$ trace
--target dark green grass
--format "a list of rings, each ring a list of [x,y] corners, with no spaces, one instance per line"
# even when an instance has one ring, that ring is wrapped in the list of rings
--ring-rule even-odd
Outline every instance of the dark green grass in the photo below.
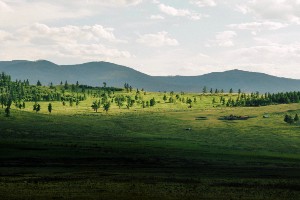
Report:
[[[283,117],[286,112],[293,114],[299,112],[299,104],[254,108],[225,108],[206,110],[194,110],[178,112],[164,110],[154,112],[146,111],[106,114],[85,113],[81,114],[74,113],[49,115],[23,111],[12,110],[12,117],[8,118],[3,117],[3,110],[1,110],[0,125],[0,199],[300,199],[300,128],[298,124],[289,125],[283,122]],[[221,116],[226,116],[231,114],[257,116],[244,121],[223,121],[217,119]],[[200,116],[207,117],[207,120],[194,120]],[[266,113],[270,114],[270,118],[266,119],[261,118]]]

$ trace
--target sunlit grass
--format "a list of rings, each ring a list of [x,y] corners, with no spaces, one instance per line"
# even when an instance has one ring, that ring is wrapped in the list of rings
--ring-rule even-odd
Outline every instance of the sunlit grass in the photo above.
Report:
[[[42,110],[37,113],[32,110],[33,102],[27,102],[25,109],[20,110],[13,107],[10,118],[4,117],[4,110],[0,108],[0,158],[1,162],[0,199],[12,199],[22,196],[26,198],[43,198],[134,199],[279,199],[295,199],[299,198],[300,176],[300,127],[297,123],[290,125],[282,121],[286,113],[293,115],[300,112],[300,104],[278,105],[250,108],[229,108],[221,105],[213,107],[212,103],[213,95],[185,94],[189,98],[196,96],[198,102],[189,109],[186,103],[166,103],[162,100],[164,93],[147,93],[143,100],[149,100],[154,97],[160,103],[150,108],[144,108],[136,104],[128,110],[124,105],[120,110],[114,103],[107,114],[101,108],[97,114],[90,108],[95,98],[90,97],[76,106],[70,107],[67,101],[64,107],[61,102],[52,102],[53,110],[50,115],[47,110],[48,102],[39,102]],[[222,116],[232,115],[252,117],[247,120],[235,121],[218,120]],[[196,120],[197,117],[206,117],[206,120]],[[270,118],[262,118],[267,113]]]

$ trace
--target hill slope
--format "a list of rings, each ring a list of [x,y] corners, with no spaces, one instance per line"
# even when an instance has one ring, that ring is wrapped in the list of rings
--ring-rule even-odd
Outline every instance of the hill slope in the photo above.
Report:
[[[11,75],[13,79],[28,79],[32,84],[39,80],[44,84],[48,84],[53,81],[54,85],[66,80],[70,83],[74,83],[78,80],[80,84],[99,86],[104,82],[109,86],[123,87],[125,81],[134,87],[142,88],[153,91],[186,91],[201,92],[203,87],[207,86],[208,89],[213,88],[223,89],[227,92],[231,87],[236,91],[239,89],[249,92],[255,91],[264,92],[268,92],[291,91],[300,90],[300,80],[281,78],[260,73],[242,71],[238,70],[234,70],[223,72],[216,72],[198,76],[150,76],[127,67],[105,62],[93,62],[75,65],[57,65],[48,61],[43,60],[39,61],[4,61],[0,62],[0,72],[3,71],[6,73]]]
[[[184,83],[189,90],[195,91],[197,86],[207,86],[207,89],[214,88],[223,89],[227,91],[232,88],[236,91],[240,89],[247,92],[253,92],[257,91],[262,92],[272,92],[295,91],[300,91],[300,80],[291,79],[278,77],[265,74],[264,73],[250,72],[238,70],[229,70],[231,71],[219,72],[215,72],[199,76],[185,76],[163,77],[157,77],[161,80],[166,80],[169,82]]]

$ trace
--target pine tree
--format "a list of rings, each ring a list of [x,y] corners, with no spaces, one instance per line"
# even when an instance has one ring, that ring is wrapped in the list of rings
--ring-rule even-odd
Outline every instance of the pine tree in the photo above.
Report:
[[[153,107],[156,103],[154,96],[150,101],[150,106]]]
[[[187,103],[189,105],[188,108],[192,108],[192,101],[193,103],[192,99],[187,98],[186,104]]]
[[[202,91],[204,92],[202,93],[207,93],[207,88],[208,87],[204,86]]]
[[[37,104],[37,110],[35,111],[39,112],[41,108],[40,104]]]
[[[74,106],[73,105],[73,100],[74,99],[70,98],[69,103],[70,107]]]
[[[37,86],[42,86],[41,82],[38,80],[37,82]]]
[[[50,102],[48,105],[48,112],[51,113],[52,111],[52,104]]]
[[[284,121],[287,123],[292,124],[294,121],[294,119],[289,115],[285,115]]]
[[[98,101],[94,101],[91,107],[92,107],[95,112],[97,112],[100,107],[100,101],[96,102]]]
[[[297,122],[299,121],[299,118],[297,113],[294,118],[294,121]]]
[[[216,102],[215,96],[212,101],[213,106]]]
[[[7,106],[5,109],[5,116],[8,117],[10,116],[10,106]]]
[[[64,86],[65,91],[66,90],[70,88],[69,87],[67,80],[66,79]]]
[[[104,104],[103,107],[103,108],[106,112],[107,113],[110,107],[110,102],[108,102]]]
[[[40,108],[40,104],[36,103],[33,105],[33,110],[37,112],[36,113],[40,111],[41,107]]]
[[[163,99],[166,103],[167,99],[167,97],[168,96],[164,95]]]
[[[122,96],[116,96],[115,98],[115,102],[119,108],[120,109],[123,105],[124,100],[125,102],[125,98],[122,94]]]

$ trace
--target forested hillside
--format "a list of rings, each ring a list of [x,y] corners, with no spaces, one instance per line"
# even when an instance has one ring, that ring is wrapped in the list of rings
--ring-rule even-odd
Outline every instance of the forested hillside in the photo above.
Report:
[[[33,110],[40,111],[40,104],[37,102],[49,102],[49,113],[52,109],[51,102],[61,102],[64,107],[67,103],[71,108],[74,105],[78,106],[80,102],[89,99],[93,101],[86,107],[90,108],[91,106],[96,113],[102,107],[107,113],[111,106],[130,109],[131,107],[138,108],[147,108],[159,105],[163,106],[168,105],[169,108],[178,108],[178,106],[185,108],[190,108],[194,107],[199,108],[207,105],[210,107],[254,107],[281,104],[300,103],[300,92],[270,93],[266,93],[262,94],[258,92],[252,93],[246,93],[239,89],[236,93],[231,88],[229,92],[224,92],[224,90],[211,90],[209,92],[205,86],[202,92],[193,94],[189,93],[169,91],[157,93],[149,93],[144,89],[134,88],[127,83],[124,83],[123,88],[109,87],[105,81],[101,87],[96,87],[79,84],[78,80],[75,84],[69,84],[67,81],[54,85],[51,81],[50,86],[43,86],[40,81],[30,85],[29,79],[12,81],[10,76],[2,72],[0,75],[0,103],[2,108],[5,108],[6,115],[9,116],[11,107],[14,104],[16,108],[25,109],[27,102],[34,102]]]
[[[104,81],[108,86],[123,87],[125,82],[135,87],[143,88],[149,91],[172,91],[201,92],[205,86],[210,90],[211,88],[215,91],[216,89],[228,92],[231,88],[236,92],[240,89],[246,92],[277,92],[296,91],[300,90],[300,80],[289,79],[272,76],[266,74],[236,70],[221,72],[216,72],[199,76],[151,76],[137,71],[131,68],[106,62],[93,62],[76,65],[59,65],[43,60],[33,62],[19,60],[21,61],[4,61],[0,62],[0,72],[5,72],[10,75],[14,81],[15,79],[22,80],[27,79],[34,84],[39,80],[43,85],[58,84],[66,81],[75,84],[77,81],[84,85],[101,86]]]

